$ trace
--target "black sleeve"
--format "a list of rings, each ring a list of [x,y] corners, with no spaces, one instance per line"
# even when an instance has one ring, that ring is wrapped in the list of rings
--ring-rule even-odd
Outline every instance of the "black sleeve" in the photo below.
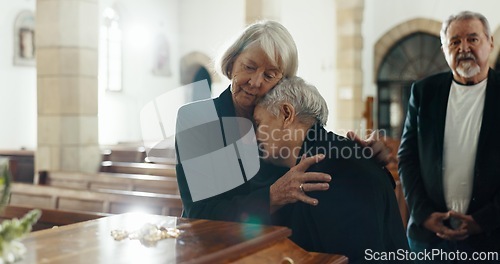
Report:
[[[177,178],[180,192],[183,204],[183,217],[228,221],[259,223],[270,223],[270,211],[269,188],[263,187],[259,189],[250,191],[248,182],[232,190],[222,194],[202,200],[194,202],[192,201],[189,189],[184,173],[182,164],[178,163],[176,167]]]
[[[252,187],[245,177],[248,170],[240,164],[245,163],[238,155],[239,146],[235,146],[234,139],[238,139],[239,123],[230,122],[231,117],[220,117],[216,111],[213,101],[208,100],[186,105],[180,108],[177,115],[175,148],[177,157],[176,171],[179,189],[183,203],[183,216],[190,218],[199,218],[215,220],[268,223],[270,216],[269,186],[258,189]],[[259,163],[259,157],[256,151],[252,161]],[[258,169],[254,168],[252,172],[257,173]]]
[[[406,120],[404,124],[404,128],[398,153],[399,165],[399,173],[402,183],[407,203],[410,211],[417,225],[421,225],[428,217],[432,213],[437,211],[432,202],[427,195],[421,173],[419,147],[419,109],[421,100],[418,88],[413,83],[411,91]]]

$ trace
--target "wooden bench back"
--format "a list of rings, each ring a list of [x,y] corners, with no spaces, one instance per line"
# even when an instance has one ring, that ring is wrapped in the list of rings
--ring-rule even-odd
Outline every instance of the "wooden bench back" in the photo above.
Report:
[[[60,210],[48,209],[40,209],[42,214],[40,218],[34,226],[33,225],[32,231],[36,231],[44,229],[52,228],[56,226],[62,226],[75,223],[92,220],[111,215],[112,214],[86,212],[76,211]],[[0,219],[4,220],[5,219],[22,218],[26,213],[35,208],[22,206],[7,205],[4,209],[0,211]]]
[[[9,204],[48,209],[74,210],[92,212],[96,212],[116,214],[134,211],[140,211],[154,214],[176,216],[180,216],[182,211],[182,202],[179,195],[159,194],[144,192],[117,190],[107,190],[103,192],[84,190],[71,189],[51,186],[47,186],[18,183],[13,183],[11,189],[10,200]]]
[[[179,194],[177,179],[173,177],[150,175],[115,173],[99,173],[91,174],[89,173],[75,172],[52,171],[46,173],[45,185],[68,188],[92,190],[100,191],[107,190],[117,190],[136,191],[167,194]]]
[[[103,172],[117,173],[136,174],[152,175],[165,176],[176,177],[175,165],[171,164],[160,164],[148,163],[126,162],[103,161],[101,164],[100,171]]]
[[[146,155],[146,151],[144,147],[137,147],[135,148],[124,148],[120,149],[116,148],[110,149],[104,149],[102,152],[102,160],[105,161],[109,161],[132,162],[145,162]]]

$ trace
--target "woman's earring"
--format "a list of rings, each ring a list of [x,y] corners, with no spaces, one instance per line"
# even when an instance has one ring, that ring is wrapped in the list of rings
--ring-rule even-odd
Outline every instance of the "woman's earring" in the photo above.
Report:
[[[235,93],[234,89],[234,85],[232,84],[237,83],[237,79],[233,77],[234,78],[232,78],[234,82],[231,83],[230,90],[233,95]]]
[[[230,89],[232,94],[234,94],[234,89],[233,84],[238,83],[238,79],[236,79],[236,75],[234,75],[232,79],[233,81],[231,83],[231,89]]]

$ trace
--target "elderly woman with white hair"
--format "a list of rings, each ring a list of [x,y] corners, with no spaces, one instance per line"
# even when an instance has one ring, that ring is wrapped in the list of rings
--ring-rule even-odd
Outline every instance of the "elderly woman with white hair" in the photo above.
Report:
[[[259,100],[254,112],[254,119],[257,130],[256,135],[264,159],[273,164],[290,168],[299,163],[303,155],[310,157],[319,154],[326,156],[323,160],[311,166],[307,171],[326,173],[332,177],[332,187],[325,191],[309,191],[308,195],[321,201],[316,207],[303,203],[287,204],[277,212],[282,222],[276,223],[290,227],[293,231],[291,239],[305,249],[310,251],[342,254],[348,256],[350,263],[362,262],[368,260],[375,261],[377,254],[384,252],[404,252],[409,249],[390,177],[385,172],[372,157],[373,153],[351,140],[327,131],[324,127],[328,114],[327,104],[315,87],[298,77],[294,77],[284,80]],[[307,189],[309,183],[304,183],[300,189]]]

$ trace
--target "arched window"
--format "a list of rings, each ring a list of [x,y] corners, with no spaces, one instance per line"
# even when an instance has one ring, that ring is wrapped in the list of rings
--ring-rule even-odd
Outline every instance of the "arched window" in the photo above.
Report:
[[[35,66],[35,22],[34,12],[27,10],[20,12],[16,18],[14,25],[14,64],[18,65]]]
[[[192,91],[192,101],[195,101],[202,100],[210,98],[210,94],[211,90],[212,80],[210,75],[206,68],[200,65],[198,69],[195,74],[192,82],[195,82],[203,80],[207,80],[209,91],[205,91],[195,90]]]
[[[198,52],[192,52],[181,58],[180,65],[180,74],[181,84],[185,85],[193,83],[200,81],[206,80],[208,85],[208,90],[199,90],[201,89],[185,91],[189,101],[188,102],[206,99],[211,97],[212,83],[219,81],[213,71],[209,71],[210,66],[211,62],[210,58],[206,55],[202,53]]]
[[[378,128],[384,130],[389,137],[396,138],[400,138],[403,124],[406,114],[411,85],[415,81],[436,73],[449,70],[442,51],[439,37],[425,33],[418,32],[407,36],[395,44],[384,58],[379,70],[377,77],[378,99]]]
[[[99,59],[99,86],[107,91],[122,91],[122,32],[119,14],[118,14],[116,10],[112,8],[106,8],[103,13],[100,29],[100,33],[99,40],[100,38]]]

